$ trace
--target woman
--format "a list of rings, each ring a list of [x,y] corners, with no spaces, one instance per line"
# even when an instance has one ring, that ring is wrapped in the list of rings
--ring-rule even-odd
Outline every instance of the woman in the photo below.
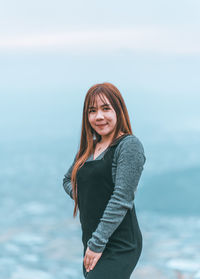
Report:
[[[92,86],[87,92],[84,103],[80,147],[72,165],[66,174],[63,180],[63,185],[66,192],[75,202],[73,217],[77,216],[77,210],[79,210],[79,216],[82,230],[83,254],[83,273],[85,278],[90,279],[129,279],[135,267],[141,254],[142,246],[142,237],[135,212],[134,199],[136,189],[146,160],[142,144],[137,137],[133,135],[126,106],[122,97],[118,89],[112,83],[103,83]]]

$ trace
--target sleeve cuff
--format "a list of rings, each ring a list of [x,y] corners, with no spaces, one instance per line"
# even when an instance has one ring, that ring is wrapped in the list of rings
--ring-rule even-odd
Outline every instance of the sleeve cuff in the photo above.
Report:
[[[94,252],[98,253],[102,253],[104,250],[106,246],[107,245],[97,245],[92,242],[91,240],[92,239],[88,240],[87,245],[91,251],[92,250]]]

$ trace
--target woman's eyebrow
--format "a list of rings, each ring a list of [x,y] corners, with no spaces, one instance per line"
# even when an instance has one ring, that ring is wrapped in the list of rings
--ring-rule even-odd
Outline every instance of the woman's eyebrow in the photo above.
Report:
[[[111,105],[107,103],[106,103],[100,106],[103,107],[107,107]],[[89,109],[96,108],[96,106],[92,105],[93,106],[89,106]]]
[[[96,108],[93,104],[92,106],[89,106],[89,109]]]

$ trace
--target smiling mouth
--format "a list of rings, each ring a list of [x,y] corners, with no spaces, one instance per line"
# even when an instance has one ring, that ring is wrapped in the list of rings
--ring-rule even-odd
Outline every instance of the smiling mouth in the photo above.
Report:
[[[107,122],[106,124],[100,124],[95,126],[102,127],[104,126],[107,125]]]

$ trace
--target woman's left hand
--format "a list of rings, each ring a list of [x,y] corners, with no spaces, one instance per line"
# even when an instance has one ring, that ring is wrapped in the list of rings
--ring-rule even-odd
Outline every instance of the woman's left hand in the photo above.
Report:
[[[84,265],[87,272],[88,272],[93,269],[98,261],[102,254],[102,251],[101,253],[97,253],[90,250],[88,246],[87,249],[85,253],[84,261]]]

